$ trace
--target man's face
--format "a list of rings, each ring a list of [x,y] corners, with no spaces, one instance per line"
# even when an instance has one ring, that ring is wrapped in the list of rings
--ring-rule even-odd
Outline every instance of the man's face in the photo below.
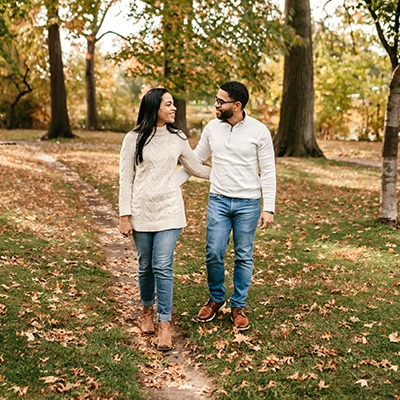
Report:
[[[234,109],[236,101],[235,101],[229,97],[228,93],[225,91],[220,89],[217,94],[216,96],[214,106],[215,104],[216,114],[217,118],[224,121],[228,120],[232,117],[234,113]]]

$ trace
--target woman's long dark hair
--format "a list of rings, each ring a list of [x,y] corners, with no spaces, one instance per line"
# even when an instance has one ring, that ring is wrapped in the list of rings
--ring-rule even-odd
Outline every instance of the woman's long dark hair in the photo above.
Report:
[[[137,121],[137,125],[134,130],[138,135],[136,145],[136,152],[135,159],[136,165],[143,161],[143,148],[151,141],[155,134],[157,126],[157,116],[162,100],[162,96],[166,93],[170,93],[164,88],[154,88],[147,92],[142,99],[139,110]],[[169,132],[177,134],[180,130],[170,123],[165,124]]]

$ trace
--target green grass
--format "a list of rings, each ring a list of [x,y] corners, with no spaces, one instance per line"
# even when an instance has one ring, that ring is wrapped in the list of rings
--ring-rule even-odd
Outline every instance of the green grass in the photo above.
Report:
[[[400,361],[400,344],[389,341],[389,335],[400,330],[400,284],[399,259],[400,237],[396,231],[375,223],[379,193],[368,188],[352,188],[341,183],[340,176],[361,176],[367,183],[371,178],[379,183],[379,173],[368,169],[319,160],[278,160],[278,202],[274,228],[266,231],[258,231],[256,237],[253,281],[249,294],[247,311],[251,322],[251,329],[240,336],[233,330],[228,310],[206,326],[194,323],[193,318],[208,295],[204,264],[204,231],[208,185],[189,181],[184,187],[189,225],[181,237],[176,257],[176,283],[175,307],[188,336],[198,349],[199,358],[221,385],[221,397],[230,399],[257,398],[297,399],[302,397],[324,399],[389,399],[399,395],[400,380],[398,369]],[[233,248],[229,245],[226,258],[226,282],[228,297],[232,292]],[[321,182],[320,168],[330,171],[330,185]]]
[[[110,297],[109,286],[113,284],[113,279],[104,267],[105,257],[97,238],[91,230],[91,223],[77,193],[54,172],[41,166],[36,168],[31,159],[26,158],[22,168],[15,168],[6,162],[17,159],[12,148],[9,154],[7,148],[0,161],[0,177],[2,185],[0,217],[0,398],[5,399],[70,399],[75,398],[100,399],[145,399],[144,394],[137,380],[140,365],[146,363],[147,357],[136,351],[131,336],[118,325],[119,315],[116,310],[118,306]]]
[[[396,331],[400,337],[400,236],[398,232],[375,222],[379,205],[380,171],[326,160],[277,159],[278,184],[276,216],[273,228],[257,232],[254,255],[254,272],[246,309],[251,322],[251,329],[241,334],[233,330],[228,307],[209,324],[198,324],[193,319],[208,296],[204,260],[206,207],[208,194],[208,183],[189,181],[183,187],[188,225],[180,237],[175,256],[174,316],[190,340],[194,362],[202,364],[219,384],[219,399],[398,399],[400,395],[400,343],[389,340]],[[0,397],[17,398],[14,387],[29,387],[26,398],[73,398],[91,391],[100,398],[135,398],[137,365],[146,363],[132,348],[129,337],[115,325],[114,305],[107,295],[110,277],[102,268],[104,257],[78,200],[80,195],[42,175],[36,178],[29,176],[30,188],[36,188],[38,199],[48,198],[48,206],[29,201],[29,190],[16,197],[17,203],[0,209],[0,263],[0,283],[0,303],[6,307],[6,312],[0,310],[0,332],[7,345],[0,351]],[[118,169],[118,137],[114,144],[98,147],[79,139],[59,146],[48,146],[47,150],[91,183],[116,206]],[[226,257],[226,282],[228,298],[232,291],[233,248],[230,243]],[[27,181],[26,170],[22,169],[12,180]],[[55,383],[46,383],[39,378],[54,376],[58,379]],[[9,185],[5,184],[5,195],[16,196]],[[61,342],[60,329],[66,329],[66,345]],[[68,384],[73,386],[66,393],[58,392]],[[60,233],[55,229],[61,222],[63,228]],[[16,174],[11,168],[4,172]]]

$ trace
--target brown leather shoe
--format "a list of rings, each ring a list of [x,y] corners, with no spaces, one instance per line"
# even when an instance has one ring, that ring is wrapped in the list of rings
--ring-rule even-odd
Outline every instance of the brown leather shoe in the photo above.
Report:
[[[202,322],[208,322],[214,319],[214,318],[216,314],[221,308],[225,306],[225,301],[220,303],[217,303],[210,299],[209,299],[207,303],[202,307],[197,316],[197,321]]]
[[[158,340],[157,349],[160,351],[168,351],[172,349],[172,339],[171,335],[170,322],[159,322]]]
[[[244,311],[241,307],[231,308],[231,321],[232,319],[234,325],[237,329],[241,331],[246,330],[250,327],[249,321]]]
[[[144,307],[143,306],[142,317],[142,322],[141,329],[144,334],[151,335],[155,333],[155,329],[153,319],[153,307],[148,308]]]

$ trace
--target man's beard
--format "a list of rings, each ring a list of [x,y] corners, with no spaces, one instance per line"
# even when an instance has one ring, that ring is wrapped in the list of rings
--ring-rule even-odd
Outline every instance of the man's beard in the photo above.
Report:
[[[230,110],[222,111],[221,112],[217,118],[221,120],[226,121],[232,117],[233,115],[233,111],[229,109]]]

